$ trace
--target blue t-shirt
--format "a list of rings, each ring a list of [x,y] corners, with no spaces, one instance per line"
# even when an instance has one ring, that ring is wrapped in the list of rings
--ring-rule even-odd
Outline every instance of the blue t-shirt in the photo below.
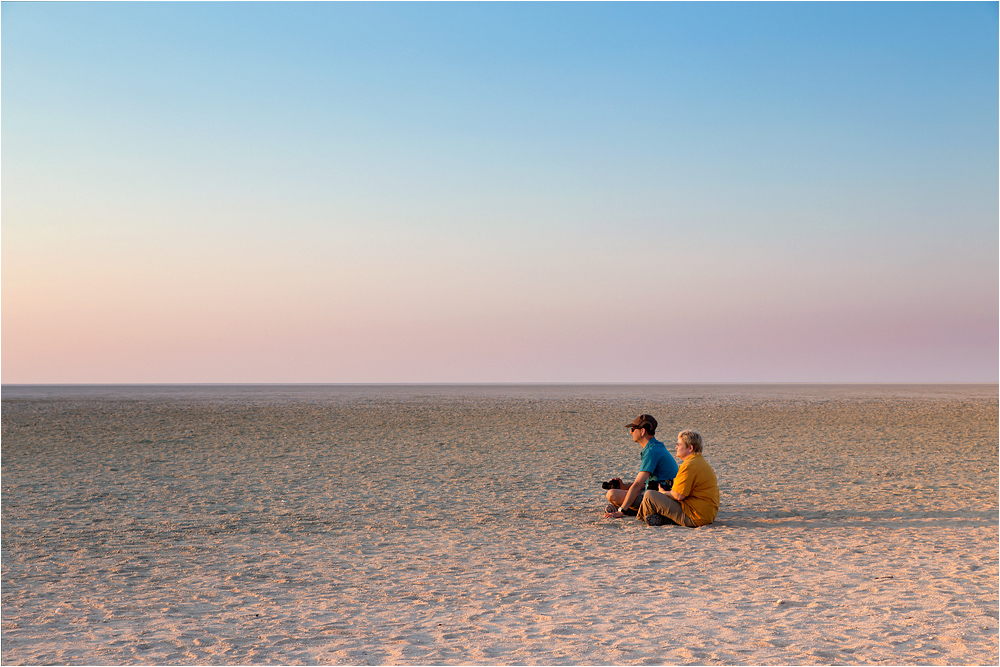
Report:
[[[640,453],[641,463],[639,470],[651,473],[652,480],[665,481],[673,479],[678,471],[678,465],[673,457],[667,450],[665,446],[661,441],[651,438]]]

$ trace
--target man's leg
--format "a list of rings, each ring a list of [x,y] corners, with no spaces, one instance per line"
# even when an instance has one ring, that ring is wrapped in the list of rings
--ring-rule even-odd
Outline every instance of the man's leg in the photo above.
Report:
[[[684,514],[681,504],[668,494],[650,490],[645,493],[639,508],[638,518],[643,521],[648,515],[657,514],[666,517],[675,524],[687,527],[696,527],[695,522]]]
[[[620,508],[625,499],[629,489],[612,489],[607,492],[606,497],[609,502],[616,507]],[[637,510],[642,500],[642,496],[641,494],[634,498],[630,508],[625,509],[630,509]]]

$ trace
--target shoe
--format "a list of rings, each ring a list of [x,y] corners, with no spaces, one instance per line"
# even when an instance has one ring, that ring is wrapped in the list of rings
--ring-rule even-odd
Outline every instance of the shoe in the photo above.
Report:
[[[627,516],[633,516],[637,515],[638,511],[636,508],[631,508],[623,509],[618,507],[611,503],[608,503],[605,508],[605,512],[610,513],[621,512]]]
[[[653,526],[660,526],[668,524],[668,519],[662,515],[656,514],[650,514],[645,517],[646,525]]]

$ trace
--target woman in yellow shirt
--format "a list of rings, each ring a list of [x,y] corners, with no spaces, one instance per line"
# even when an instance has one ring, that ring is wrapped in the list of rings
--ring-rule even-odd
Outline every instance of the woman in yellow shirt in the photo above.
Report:
[[[690,527],[695,527],[712,523],[717,515],[719,504],[719,492],[716,474],[702,455],[703,445],[701,436],[697,432],[685,430],[678,434],[675,456],[682,461],[670,492],[646,491],[637,516],[649,525],[675,524]]]

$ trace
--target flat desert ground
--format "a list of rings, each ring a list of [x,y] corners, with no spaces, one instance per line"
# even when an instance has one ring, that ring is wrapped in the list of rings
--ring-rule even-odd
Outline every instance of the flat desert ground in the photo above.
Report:
[[[488,387],[2,388],[2,663],[6,664],[998,664],[998,433],[997,386],[664,386]],[[697,429],[720,480],[722,507],[716,523],[702,528],[648,527],[632,519],[604,520],[600,480],[636,472],[639,454],[623,425],[645,411],[660,419],[659,437],[670,445],[680,429]]]

